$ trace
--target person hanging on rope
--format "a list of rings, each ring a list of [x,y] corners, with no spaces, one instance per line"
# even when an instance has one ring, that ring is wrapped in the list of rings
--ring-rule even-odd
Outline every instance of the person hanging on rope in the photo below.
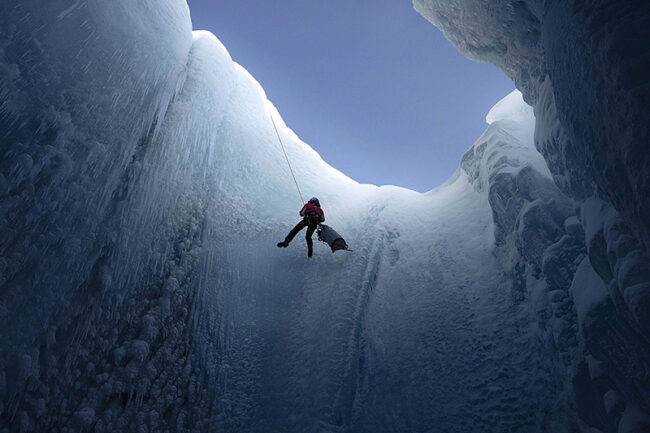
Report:
[[[324,214],[320,206],[319,200],[315,197],[312,197],[302,208],[299,213],[303,219],[289,232],[284,241],[277,244],[278,248],[286,248],[298,232],[307,226],[306,239],[308,250],[308,257],[311,258],[313,254],[313,245],[312,236],[319,224],[325,221]]]

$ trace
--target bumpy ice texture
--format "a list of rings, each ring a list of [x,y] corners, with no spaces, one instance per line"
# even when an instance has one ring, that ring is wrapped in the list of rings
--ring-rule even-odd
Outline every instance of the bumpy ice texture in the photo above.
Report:
[[[648,151],[650,116],[649,56],[647,44],[650,21],[650,3],[642,1],[611,2],[603,1],[521,1],[501,0],[497,2],[414,0],[416,9],[444,32],[448,39],[469,57],[496,64],[513,79],[527,101],[534,106],[536,118],[535,145],[547,162],[557,185],[578,203],[580,222],[584,230],[590,270],[584,262],[572,285],[574,300],[579,304],[603,298],[603,284],[609,296],[597,311],[576,305],[580,317],[591,316],[581,327],[586,353],[597,367],[590,370],[593,393],[582,379],[576,382],[579,402],[595,392],[605,400],[611,426],[592,418],[591,425],[605,431],[644,431],[649,429],[647,415],[650,411],[650,354],[647,349],[650,341],[650,196],[650,155]],[[584,401],[581,406],[586,412],[594,402]]]

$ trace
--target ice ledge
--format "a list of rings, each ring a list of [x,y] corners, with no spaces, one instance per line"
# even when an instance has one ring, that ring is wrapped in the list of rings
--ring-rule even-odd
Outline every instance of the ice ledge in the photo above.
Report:
[[[489,125],[497,121],[507,119],[517,121],[528,120],[533,118],[533,108],[524,101],[522,93],[516,89],[495,104],[490,110],[486,116],[486,121]]]

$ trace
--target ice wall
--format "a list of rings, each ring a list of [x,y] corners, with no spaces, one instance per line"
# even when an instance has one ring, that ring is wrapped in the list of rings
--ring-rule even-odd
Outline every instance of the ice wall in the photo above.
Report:
[[[108,431],[249,429],[260,376],[255,361],[263,340],[254,334],[277,317],[250,312],[256,298],[281,285],[271,277],[294,262],[268,263],[269,249],[294,221],[298,201],[267,113],[276,110],[268,104],[258,84],[230,59],[224,47],[210,34],[192,33],[187,6],[182,2],[49,2],[6,2],[1,5],[0,79],[2,95],[1,188],[2,227],[0,317],[4,331],[0,347],[0,430],[19,431]],[[330,187],[319,194],[332,210],[341,205],[341,192],[354,182],[325,164],[316,153],[294,136],[277,117],[290,156],[301,155],[295,172],[308,190],[323,182]],[[368,202],[346,195],[351,216]],[[345,228],[345,218],[334,214],[332,221]],[[375,188],[359,186],[357,192]]]
[[[486,116],[490,126],[464,156],[451,180],[424,195],[396,187],[360,185],[334,169],[289,130],[256,81],[231,59],[222,44],[210,33],[192,32],[187,6],[181,1],[74,1],[5,1],[0,7],[0,131],[0,279],[0,431],[122,431],[355,432],[580,431],[594,425],[606,432],[623,413],[623,431],[641,420],[642,408],[630,405],[632,393],[642,394],[642,378],[615,376],[618,349],[641,367],[646,356],[611,300],[611,286],[597,284],[612,262],[602,260],[602,248],[621,236],[623,224],[611,206],[595,197],[579,205],[559,190],[533,141],[535,118],[518,91],[507,96]],[[308,260],[301,235],[286,251],[275,247],[296,221],[300,203],[270,120],[273,114],[304,193],[319,196],[329,221],[356,250],[332,255],[324,245],[316,244],[315,259]],[[605,399],[585,400],[589,396],[606,387]],[[615,252],[622,255],[630,244],[622,243]],[[610,344],[619,335],[624,346]]]
[[[444,32],[448,39],[469,57],[498,65],[513,79],[535,111],[537,120],[535,144],[546,160],[556,183],[580,204],[580,220],[585,232],[590,265],[609,292],[605,305],[581,327],[586,346],[600,367],[590,371],[593,382],[606,403],[608,413],[622,431],[647,428],[631,426],[640,405],[647,414],[650,409],[648,370],[650,359],[646,350],[650,336],[650,240],[649,173],[650,155],[647,151],[649,116],[647,30],[650,19],[650,8],[647,2],[565,1],[501,1],[497,2],[414,0],[416,9]],[[583,271],[575,277],[584,280],[573,284],[592,287],[592,298],[602,298],[602,284]],[[576,301],[585,300],[586,292],[574,290]],[[605,430],[609,428],[594,421],[593,425]]]

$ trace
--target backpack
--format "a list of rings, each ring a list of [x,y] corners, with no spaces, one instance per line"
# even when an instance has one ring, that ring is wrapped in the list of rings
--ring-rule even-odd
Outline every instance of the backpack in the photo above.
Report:
[[[307,216],[309,217],[318,216],[320,217],[323,213],[319,206],[316,205],[311,202],[307,202],[304,206],[300,212],[300,216]]]

